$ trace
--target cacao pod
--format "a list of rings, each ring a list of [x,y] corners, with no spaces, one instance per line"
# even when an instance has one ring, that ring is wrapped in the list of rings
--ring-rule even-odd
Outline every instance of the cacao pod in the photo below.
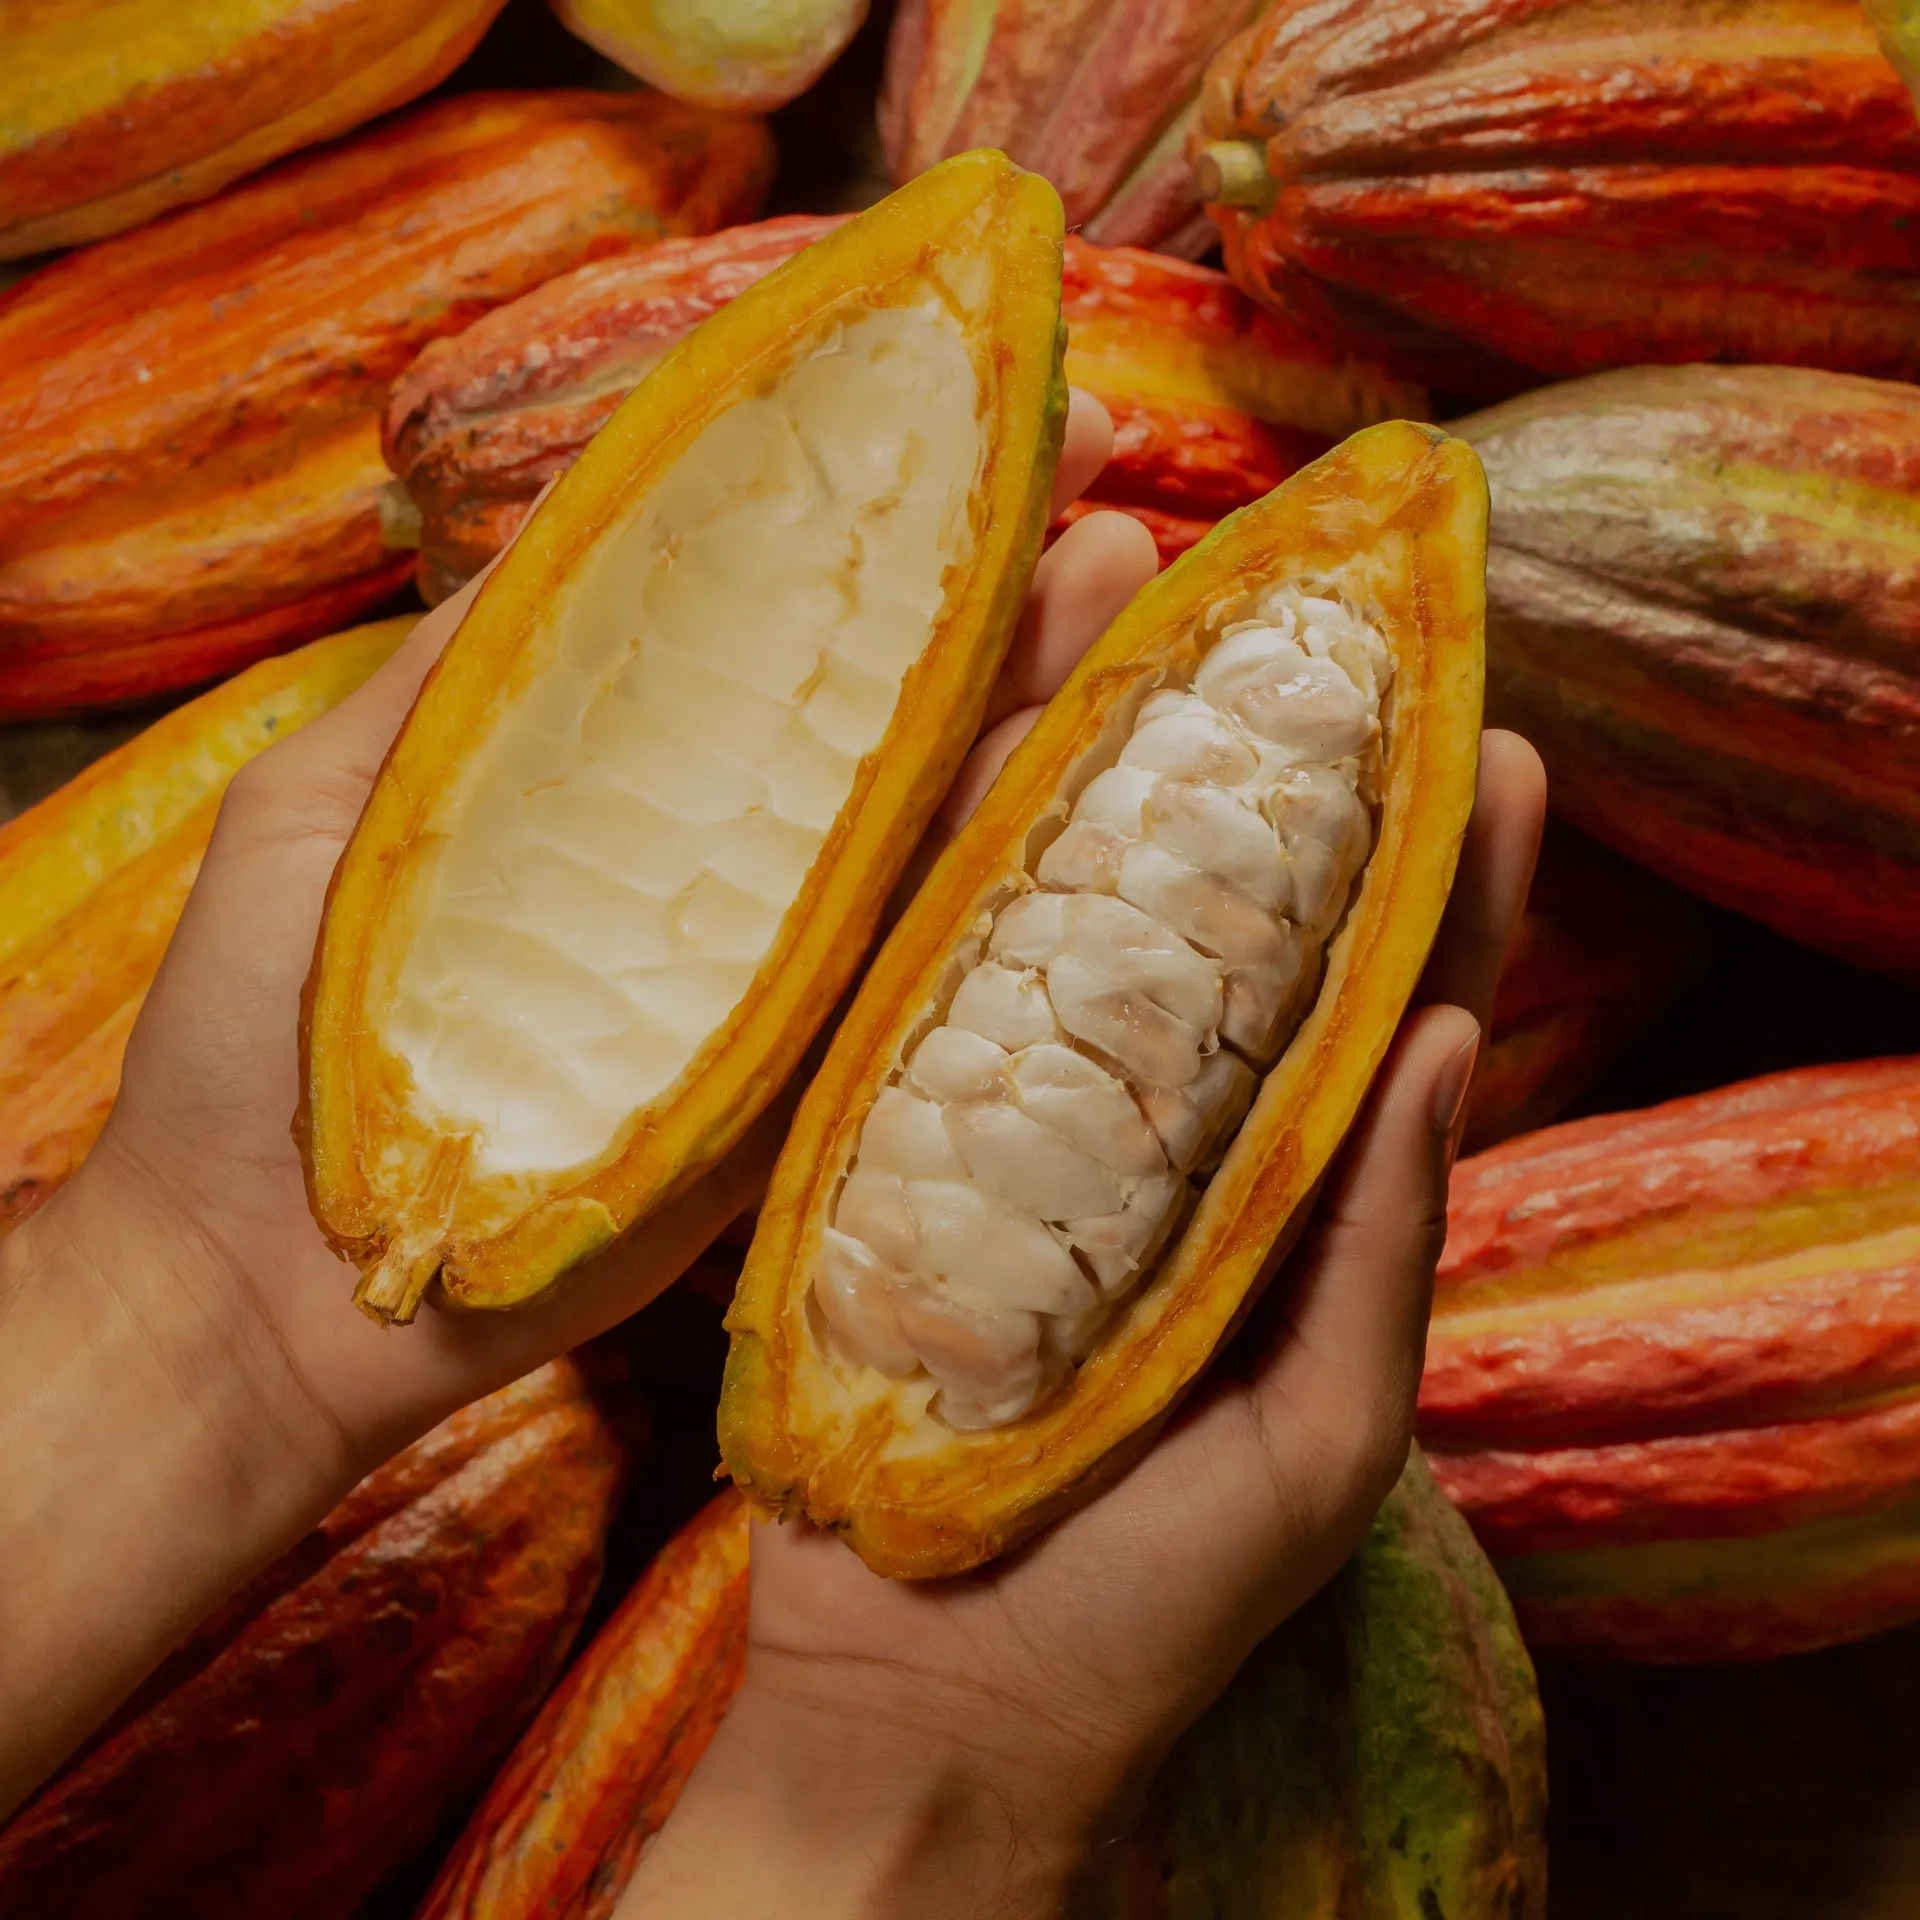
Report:
[[[1126,1920],[1328,1920],[1545,1920],[1547,1744],[1531,1665],[1499,1582],[1416,1451],[1354,1560],[1255,1653],[1223,1696],[1182,1739],[1163,1768],[1131,1855]]]
[[[696,7],[679,0],[552,0],[554,11],[569,29],[619,66],[680,99],[710,106],[759,111],[775,109],[807,89],[844,48],[866,17],[868,0],[704,0]]]
[[[1122,1855],[1114,1920],[1203,1913],[1260,1920],[1393,1920],[1440,1911],[1453,1920],[1539,1920],[1544,1882],[1545,1755],[1539,1700],[1509,1604],[1472,1537],[1416,1455],[1349,1567],[1253,1655],[1233,1684],[1174,1750]],[[740,1684],[747,1624],[745,1506],[729,1496],[702,1513],[668,1548],[555,1693],[489,1791],[416,1920],[607,1920]]]
[[[752,209],[772,164],[764,128],[653,97],[573,93],[470,95],[419,110],[348,144],[288,163],[203,205],[51,264],[0,297],[0,718],[142,697],[203,681],[340,624],[399,587],[410,564],[380,541],[378,423],[388,384],[423,344],[559,271],[644,238],[713,227]]]
[[[566,468],[630,390],[684,332],[775,265],[841,223],[835,217],[787,216],[697,239],[671,240],[563,275],[449,337],[431,343],[395,385],[386,418],[385,454],[406,495],[388,513],[420,543],[420,590],[433,603],[452,593],[507,543],[544,483]],[[1067,516],[1114,505],[1146,522],[1167,559],[1190,546],[1224,513],[1253,499],[1353,429],[1396,415],[1425,416],[1425,396],[1260,311],[1215,271],[1131,249],[1097,248],[1069,235],[1062,272],[1068,381],[1100,396],[1116,422],[1114,459]]]
[[[1651,1661],[1741,1660],[1823,1646],[1920,1616],[1920,1060],[1894,1060],[1787,1072],[1645,1110],[1579,1121],[1508,1143],[1457,1168],[1420,1401],[1419,1429],[1438,1477],[1495,1559],[1534,1648]]]
[[[663,1824],[739,1687],[744,1670],[748,1614],[748,1527],[744,1502],[730,1490],[713,1501],[669,1542],[557,1688],[496,1778],[422,1904],[415,1920],[610,1920],[647,1843]]]
[[[252,0],[200,0],[188,8],[157,0],[64,0],[52,7],[9,9],[6,67],[0,89],[0,259],[14,259],[105,237],[212,194],[232,181],[298,148],[329,138],[423,94],[451,72],[472,49],[505,0]]]
[[[556,1674],[592,1595],[620,1473],[620,1449],[573,1362],[556,1362],[459,1413],[364,1481],[332,1515],[204,1625],[161,1669],[97,1741],[0,1830],[0,1914],[11,1920],[83,1915],[218,1913],[225,1920],[315,1920],[347,1913],[419,1845],[518,1734]]]
[[[1590,1083],[1680,999],[1702,974],[1711,945],[1708,914],[1689,898],[1554,822],[1545,837],[1522,918],[1503,962],[1489,1030],[1476,1070],[1463,1138],[1470,1153],[1549,1122],[1583,1093]]]
[[[894,17],[879,108],[881,139],[894,179],[906,179],[948,154],[979,145],[994,146],[1053,181],[1062,196],[1069,224],[1099,244],[1138,246],[1197,258],[1215,239],[1200,206],[1186,151],[1206,62],[1257,10],[1258,0],[985,0],[902,0]]]
[[[1790,368],[1633,368],[1543,390],[1459,423],[1486,465],[1494,502],[1487,580],[1490,716],[1523,732],[1543,753],[1553,808],[1576,826],[1685,888],[1855,964],[1920,979],[1920,388]]]
[[[1920,106],[1920,7],[1912,0],[1866,0],[1866,10],[1875,27],[1888,58],[1905,79],[1916,104]]]
[[[954,1573],[993,1557],[1079,1499],[1144,1443],[1230,1332],[1361,1103],[1422,968],[1447,896],[1476,780],[1485,490],[1471,450],[1435,430],[1390,422],[1364,431],[1233,516],[1143,590],[1082,661],[933,870],[870,970],[803,1099],[772,1180],[734,1303],[719,1428],[726,1466],[756,1502],[837,1528],[876,1571],[909,1578]]]
[[[1198,173],[1235,279],[1258,298],[1335,311],[1358,337],[1402,353],[1436,385],[1469,385],[1522,369],[1561,376],[1639,362],[1747,361],[1816,366],[1896,378],[1920,377],[1920,119],[1855,0],[1795,0],[1774,10],[1626,5],[1599,17],[1583,0],[1468,0],[1438,8],[1417,0],[1277,0],[1210,68]]]
[[[124,1045],[199,868],[226,782],[244,762],[344,698],[386,658],[414,624],[410,615],[326,638],[252,668],[168,715],[0,829],[0,1233],[24,1218],[76,1167],[98,1136],[117,1093]]]
[[[486,581],[404,725],[337,871],[315,958],[303,1044],[303,1133],[316,1218],[364,1272],[357,1299],[377,1317],[408,1319],[430,1283],[460,1306],[511,1306],[643,1219],[684,1251],[687,1220],[672,1209],[778,1094],[859,964],[881,907],[975,733],[1038,553],[1065,416],[1059,317],[1060,209],[1051,188],[991,153],[935,169],[797,255],[686,336],[619,408]]]

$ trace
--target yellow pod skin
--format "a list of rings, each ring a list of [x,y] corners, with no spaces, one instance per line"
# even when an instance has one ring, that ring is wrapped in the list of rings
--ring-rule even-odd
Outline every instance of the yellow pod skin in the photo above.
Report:
[[[885,899],[975,734],[1038,553],[1063,426],[1060,204],[1045,182],[984,151],[936,168],[787,263],[689,335],[618,409],[488,579],[415,702],[335,875],[309,982],[300,1120],[315,1219],[364,1274],[355,1298],[380,1320],[409,1320],[431,1285],[452,1306],[517,1306],[686,1190],[727,1152],[783,1085],[856,970]],[[690,859],[682,886],[630,869]],[[622,952],[602,954],[608,927],[638,928]],[[754,859],[785,877],[739,878]]]
[[[1358,1110],[1417,982],[1445,906],[1474,792],[1481,716],[1486,486],[1472,450],[1432,428],[1393,422],[1365,430],[1232,517],[1148,586],[1090,651],[932,873],[871,969],[802,1103],[776,1171],[728,1321],[732,1339],[719,1417],[720,1446],[731,1474],[763,1509],[838,1529],[872,1569],[893,1577],[949,1576],[996,1557],[1125,1467],[1231,1334]],[[1061,1384],[1024,1415],[970,1432],[935,1421],[925,1380],[887,1378],[837,1353],[808,1292],[868,1115],[954,999],[958,979],[1009,900],[1028,898],[1036,858],[1156,688],[1193,684],[1235,607],[1276,581],[1333,578],[1363,597],[1392,657],[1391,700],[1381,706],[1372,851],[1328,946],[1319,987],[1190,1213]]]

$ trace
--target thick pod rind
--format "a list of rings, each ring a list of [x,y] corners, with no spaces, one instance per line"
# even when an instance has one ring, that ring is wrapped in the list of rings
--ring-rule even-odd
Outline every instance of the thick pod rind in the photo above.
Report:
[[[953,1574],[992,1558],[1084,1496],[1152,1431],[1228,1337],[1265,1273],[1272,1252],[1351,1124],[1418,979],[1448,895],[1477,776],[1486,490],[1473,452],[1437,430],[1394,421],[1362,432],[1228,520],[1139,595],[1076,669],[930,877],[868,975],[801,1107],[779,1162],[728,1323],[733,1335],[718,1424],[724,1459],[736,1479],[763,1507],[838,1528],[876,1571],[909,1578]],[[1161,680],[1193,672],[1201,657],[1200,625],[1212,611],[1280,578],[1320,576],[1345,566],[1363,578],[1394,660],[1377,834],[1364,879],[1330,948],[1322,987],[1175,1245],[1060,1391],[1014,1425],[972,1434],[902,1425],[885,1397],[853,1413],[811,1330],[807,1296],[827,1215],[878,1090],[954,991],[958,958],[984,918],[1020,888],[1035,831],[1059,817],[1073,777]]]
[[[1059,313],[1061,213],[1052,188],[993,153],[948,162],[788,262],[683,340],[623,405],[552,494],[475,601],[404,725],[335,876],[308,989],[300,1122],[314,1213],[334,1245],[369,1271],[358,1298],[376,1317],[406,1320],[436,1275],[449,1302],[479,1308],[517,1305],[686,1189],[732,1147],[787,1079],[857,968],[885,899],[975,734],[1038,553],[1065,416]],[[652,531],[641,548],[618,547],[703,431],[838,346],[863,319],[918,302],[933,330],[953,324],[980,435],[958,560],[951,557],[877,743],[852,762],[817,847],[731,1010],[699,1033],[668,1084],[641,1092],[600,1144],[555,1169],[523,1158],[489,1165],[482,1126],[422,1119],[412,1067],[384,1038],[439,843],[451,831],[434,812],[466,768],[555,661],[580,676],[569,620],[596,636],[607,626],[603,556],[678,552]],[[570,984],[552,977],[557,958],[527,978],[523,1011],[553,1006]],[[741,666],[738,699],[772,694]]]

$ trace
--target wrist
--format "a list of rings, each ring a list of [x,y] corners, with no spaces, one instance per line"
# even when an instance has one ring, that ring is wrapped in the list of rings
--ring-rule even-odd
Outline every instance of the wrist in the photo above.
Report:
[[[1012,1755],[943,1727],[940,1713],[903,1725],[852,1697],[829,1713],[750,1676],[635,1881],[622,1920],[669,1910],[684,1920],[715,1920],[762,1911],[862,1920],[911,1912],[920,1920],[1037,1920],[1076,1911],[1108,1827],[1113,1784],[1072,1763],[1050,1764],[1036,1751]]]
[[[294,1396],[273,1393],[264,1368],[240,1362],[236,1336],[214,1309],[221,1289],[214,1250],[197,1246],[136,1191],[93,1164],[0,1245],[0,1566],[0,1728],[0,1815],[33,1789],[210,1609],[322,1514],[351,1475],[344,1450],[317,1434]]]

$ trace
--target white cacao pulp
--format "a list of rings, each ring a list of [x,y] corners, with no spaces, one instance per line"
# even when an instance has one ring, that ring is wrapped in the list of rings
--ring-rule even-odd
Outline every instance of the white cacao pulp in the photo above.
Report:
[[[1270,588],[1208,648],[1189,688],[1164,687],[1146,699],[1116,760],[1086,783],[1019,894],[995,914],[975,964],[869,1109],[813,1273],[813,1300],[842,1362],[903,1380],[931,1377],[934,1415],[954,1429],[993,1427],[1020,1418],[1055,1389],[1151,1267],[1313,1000],[1324,951],[1370,851],[1390,653],[1374,625],[1342,599],[1287,583]]]

